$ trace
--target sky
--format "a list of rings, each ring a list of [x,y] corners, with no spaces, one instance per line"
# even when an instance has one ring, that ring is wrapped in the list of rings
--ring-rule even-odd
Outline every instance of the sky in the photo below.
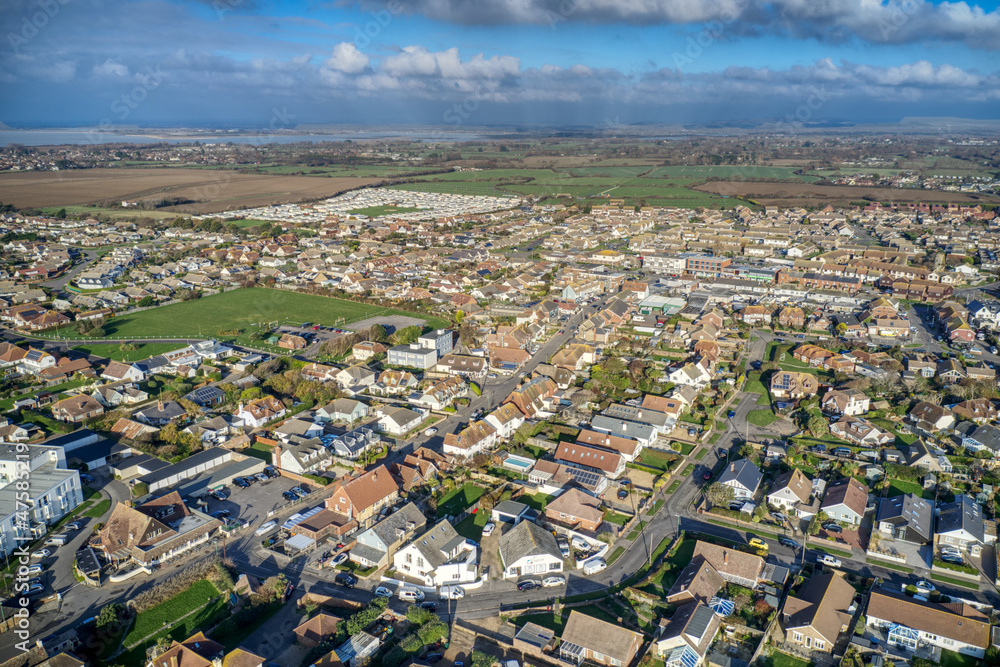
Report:
[[[0,0],[0,122],[13,127],[116,126],[196,126],[283,129],[312,124],[429,125],[458,129],[490,125],[575,126],[612,133],[633,124],[771,123],[788,128],[830,123],[896,122],[909,117],[1000,119],[1000,0],[946,2],[916,0],[331,0],[316,2],[245,0]]]

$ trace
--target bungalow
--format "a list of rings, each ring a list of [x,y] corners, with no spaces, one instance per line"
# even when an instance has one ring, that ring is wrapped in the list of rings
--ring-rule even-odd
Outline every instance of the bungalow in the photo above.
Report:
[[[375,383],[377,377],[375,372],[363,365],[355,365],[344,369],[334,375],[334,379],[342,389],[354,392],[360,392],[365,388]]]
[[[60,421],[76,423],[101,415],[104,411],[104,406],[92,396],[84,395],[77,395],[63,399],[52,405],[51,411],[54,418]]]
[[[937,519],[937,527],[934,537],[934,542],[940,546],[952,546],[969,552],[978,557],[986,540],[985,527],[983,514],[979,505],[971,496],[964,494],[958,494],[953,502],[941,504]]]
[[[503,567],[503,578],[508,579],[533,574],[539,575],[556,574],[563,571],[564,559],[553,534],[530,521],[522,521],[511,529],[502,534],[499,539],[500,556]]]
[[[407,393],[419,383],[417,379],[412,372],[397,370],[384,370],[378,377],[377,382],[369,387],[369,393],[384,396],[396,395]]]
[[[852,416],[846,416],[830,425],[830,433],[836,437],[846,440],[857,446],[868,447],[876,447],[889,444],[895,440],[895,434],[880,429],[866,419]]]
[[[350,423],[357,421],[367,416],[370,410],[370,406],[363,402],[352,399],[344,398],[340,398],[335,400],[331,403],[316,410],[316,415],[320,420],[325,422],[334,421],[340,421]]]
[[[729,464],[717,482],[733,489],[734,495],[737,499],[752,499],[760,485],[763,475],[754,463],[748,459],[740,459]]]
[[[821,504],[820,509],[824,512],[833,520],[856,525],[860,525],[867,506],[869,488],[851,477],[829,486]]]
[[[400,407],[388,407],[382,409],[380,418],[378,422],[380,429],[386,433],[395,436],[401,436],[420,426],[425,417],[424,413]]]
[[[559,658],[561,662],[579,665],[583,663],[614,666],[630,665],[644,642],[643,635],[618,625],[594,617],[572,609],[562,633],[559,648]]]
[[[577,488],[571,488],[547,504],[544,512],[546,519],[553,523],[565,526],[578,531],[586,531],[596,534],[603,521],[604,513],[601,500]]]
[[[113,382],[122,381],[137,382],[141,382],[146,379],[146,374],[139,364],[134,363],[130,364],[116,361],[111,361],[102,373],[100,377]]]
[[[782,609],[782,624],[785,630],[786,643],[815,652],[831,654],[840,635],[847,630],[853,615],[855,590],[837,571],[811,576],[796,594],[788,596]]]
[[[976,609],[964,603],[942,604],[917,600],[901,594],[877,590],[871,593],[865,616],[866,627],[875,628],[887,634],[887,644],[911,652],[915,651],[921,645],[929,645],[982,659],[991,644],[991,626],[988,618]]]
[[[652,644],[652,653],[662,660],[666,667],[700,667],[705,664],[707,653],[721,625],[721,618],[709,607],[701,601],[682,605],[669,620],[661,621],[659,635]]]
[[[1000,429],[991,424],[987,424],[965,429],[965,424],[959,426],[959,431],[965,431],[962,440],[962,446],[969,451],[976,452],[987,450],[995,457],[1000,457]]]
[[[625,471],[626,461],[620,454],[612,450],[584,445],[578,442],[560,442],[553,457],[555,461],[569,466],[597,472],[613,479],[618,477]]]
[[[250,401],[245,406],[241,400],[234,415],[242,421],[243,425],[258,428],[269,422],[280,419],[285,416],[287,410],[282,402],[270,395]]]

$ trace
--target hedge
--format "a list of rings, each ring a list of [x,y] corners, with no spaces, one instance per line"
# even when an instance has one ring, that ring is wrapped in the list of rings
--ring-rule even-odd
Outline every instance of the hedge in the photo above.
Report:
[[[973,567],[966,565],[960,565],[946,562],[939,559],[934,559],[932,564],[936,567],[978,576],[981,573]]]

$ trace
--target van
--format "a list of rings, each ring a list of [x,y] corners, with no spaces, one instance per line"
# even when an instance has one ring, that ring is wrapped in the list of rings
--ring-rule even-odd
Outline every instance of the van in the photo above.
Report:
[[[439,594],[442,599],[460,600],[465,597],[464,589],[460,586],[454,585],[448,586],[441,586]]]
[[[583,538],[575,535],[572,539],[572,545],[574,549],[581,550],[586,550],[590,549],[590,544]]]
[[[47,546],[63,546],[67,540],[67,536],[59,534],[61,535],[52,535],[43,543]]]
[[[262,536],[268,533],[277,528],[278,525],[276,521],[272,520],[265,523],[258,528],[254,533],[258,536]]]
[[[607,565],[603,558],[594,558],[585,562],[583,568],[584,575],[591,575],[602,571],[606,569]]]
[[[410,602],[422,602],[425,596],[422,591],[415,589],[411,589],[401,588],[398,593],[398,597],[401,601]]]

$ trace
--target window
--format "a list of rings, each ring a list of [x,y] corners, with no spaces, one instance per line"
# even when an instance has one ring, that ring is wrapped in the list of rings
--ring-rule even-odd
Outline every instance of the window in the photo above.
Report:
[[[803,639],[803,635],[799,632],[793,632],[792,639],[793,637],[793,641],[801,643]]]
[[[814,644],[814,648],[818,650],[823,650],[825,647],[825,643],[823,640],[819,640],[817,639]]]
[[[556,571],[560,569],[561,567],[561,563],[555,562],[551,563],[550,562],[549,569],[551,571]]]

